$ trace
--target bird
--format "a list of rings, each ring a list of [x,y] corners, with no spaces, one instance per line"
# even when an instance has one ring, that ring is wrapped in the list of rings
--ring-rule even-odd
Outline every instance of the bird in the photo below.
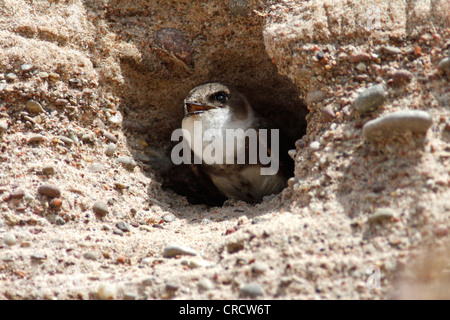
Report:
[[[193,157],[199,159],[196,163],[191,163],[191,167],[196,176],[217,188],[228,199],[242,200],[251,203],[259,202],[267,195],[278,193],[287,186],[287,180],[289,176],[289,170],[293,170],[293,163],[291,158],[287,156],[287,152],[281,152],[272,147],[274,140],[271,134],[274,127],[269,121],[258,114],[252,107],[245,95],[231,85],[221,82],[209,82],[197,86],[190,91],[184,101],[183,107],[184,115],[181,126],[186,134],[186,138]],[[249,133],[248,137],[243,139],[244,143],[236,143],[229,148],[227,142],[228,129]],[[202,140],[200,146],[195,145],[196,124],[201,126],[201,132],[204,136],[208,131],[212,131],[211,139]],[[222,152],[215,150],[208,155],[206,151],[210,150],[213,143],[218,147],[223,146]],[[269,167],[277,169],[269,174],[263,174],[264,167],[267,171]],[[251,159],[255,154],[254,145],[258,146],[259,157]],[[267,157],[271,157],[270,167],[267,161]],[[252,141],[252,132],[257,139]]]

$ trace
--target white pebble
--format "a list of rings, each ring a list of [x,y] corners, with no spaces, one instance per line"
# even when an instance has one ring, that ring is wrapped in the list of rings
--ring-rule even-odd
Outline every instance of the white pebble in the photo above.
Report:
[[[16,244],[17,243],[17,239],[13,233],[9,232],[8,232],[4,235],[3,240],[3,241],[6,245],[11,246]]]
[[[115,290],[111,285],[105,284],[100,284],[97,290],[97,294],[100,300],[110,300],[115,298],[115,294],[116,294]]]
[[[315,141],[310,144],[310,148],[313,150],[319,150],[320,146],[320,143],[317,141]]]

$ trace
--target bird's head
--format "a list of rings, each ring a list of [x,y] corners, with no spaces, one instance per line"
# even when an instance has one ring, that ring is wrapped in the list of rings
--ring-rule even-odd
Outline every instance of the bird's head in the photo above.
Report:
[[[237,90],[230,86],[219,82],[211,82],[200,85],[191,90],[184,101],[184,112],[185,118],[198,115],[211,113],[209,112],[213,110],[221,110],[224,112],[228,112],[236,119],[246,119],[251,111],[250,105],[245,96]]]

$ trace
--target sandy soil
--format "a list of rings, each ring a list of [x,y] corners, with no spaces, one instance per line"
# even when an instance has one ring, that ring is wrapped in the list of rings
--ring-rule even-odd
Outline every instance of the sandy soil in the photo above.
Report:
[[[449,298],[450,160],[449,57],[450,13],[447,1],[420,1],[406,5],[401,0],[360,2],[356,1],[191,1],[38,1],[4,0],[0,5],[0,246],[0,299],[366,299]],[[181,124],[181,101],[194,84],[217,79],[234,83],[251,97],[256,109],[285,127],[292,146],[296,167],[287,189],[255,206],[234,200],[214,207],[189,202],[198,189],[186,168],[175,168],[170,161],[170,133]],[[370,140],[361,131],[367,121],[406,109],[428,111],[433,123],[424,133],[411,133],[406,120],[400,132],[388,132],[386,137]],[[355,111],[355,100],[367,87],[382,83],[386,101],[369,112]],[[172,257],[165,249],[173,244],[180,246]]]

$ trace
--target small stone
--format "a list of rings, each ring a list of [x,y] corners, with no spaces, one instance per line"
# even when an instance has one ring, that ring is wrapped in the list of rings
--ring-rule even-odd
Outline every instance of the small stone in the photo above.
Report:
[[[91,260],[96,261],[97,259],[97,255],[95,253],[91,252],[87,252],[83,254],[83,257],[88,260]]]
[[[52,184],[46,183],[38,187],[38,193],[44,195],[48,196],[50,198],[60,197],[61,193],[60,189]]]
[[[117,160],[117,162],[121,163],[123,166],[129,170],[133,170],[136,165],[136,163],[133,158],[129,157],[126,157],[122,156],[124,157],[119,157]]]
[[[25,196],[25,192],[23,190],[19,189],[17,190],[15,190],[10,193],[10,198],[13,199],[21,199]]]
[[[351,54],[348,58],[351,63],[359,63],[365,61],[369,61],[371,60],[371,56],[369,54],[365,53],[354,53],[356,54]]]
[[[43,71],[42,71],[38,73],[38,76],[41,78],[45,79],[49,77],[49,74],[47,72]]]
[[[26,110],[31,113],[40,113],[44,112],[44,110],[39,102],[38,102],[34,100],[29,100],[26,104]]]
[[[126,300],[137,300],[138,296],[136,293],[132,292],[124,292],[123,295],[123,299]]]
[[[113,143],[109,143],[105,151],[105,154],[109,157],[113,156],[117,148],[117,146]]]
[[[12,73],[7,73],[5,76],[5,77],[7,81],[11,81],[11,82],[16,80],[18,78],[16,74]]]
[[[439,62],[438,67],[438,68],[450,78],[450,57],[446,57]]]
[[[310,145],[310,147],[312,150],[316,150],[315,151],[320,149],[320,143],[317,141],[312,142]]]
[[[379,106],[380,106],[386,101],[387,95],[384,89],[382,84],[378,84],[370,87],[361,93],[359,95],[356,99],[354,105],[355,109],[360,112],[363,113],[371,112],[377,110]]]
[[[57,99],[55,102],[55,105],[60,106],[65,106],[70,102],[66,99],[59,98],[61,99]]]
[[[332,105],[328,105],[323,108],[322,109],[322,114],[326,120],[330,121],[331,120],[337,117],[333,109]]]
[[[49,202],[51,203],[49,203],[52,208],[60,208],[62,205],[62,200],[58,198],[54,198]]]
[[[361,72],[365,72],[367,71],[367,67],[365,63],[361,62],[356,66],[356,69]]]
[[[55,220],[55,224],[57,225],[61,225],[60,226],[65,224],[66,222],[63,218],[59,217],[58,216]]]
[[[60,79],[60,75],[58,73],[52,72],[50,73],[49,74],[49,79],[53,81],[56,81]]]
[[[210,262],[205,260],[196,258],[194,258],[190,259],[181,261],[181,264],[186,266],[192,269],[204,267],[209,267],[213,265],[214,264]]]
[[[406,110],[402,111],[394,112],[374,120],[372,120],[366,123],[363,128],[363,135],[368,139],[374,139],[381,136],[390,136],[395,132],[401,132],[409,131],[415,133],[425,134],[432,124],[432,118],[428,112],[417,110]]]
[[[413,76],[414,75],[410,72],[406,70],[398,70],[394,72],[392,76],[392,81],[391,83],[396,86],[402,85],[403,84],[408,83],[412,80]]]
[[[122,230],[118,229],[114,229],[113,231],[113,235],[114,234],[122,236],[124,235],[124,232]]]
[[[45,140],[45,137],[39,134],[34,134],[36,135],[32,135],[29,139],[28,142],[31,143],[39,143]]]
[[[106,215],[108,212],[108,207],[106,203],[100,201],[96,202],[95,202],[92,208],[93,212],[102,217],[106,216]]]
[[[42,173],[46,175],[50,175],[54,174],[55,170],[54,171],[54,166],[52,164],[49,164],[45,165],[42,169]]]
[[[157,45],[163,50],[169,53],[175,57],[186,65],[192,68],[193,64],[192,51],[187,40],[184,35],[180,30],[173,28],[164,28],[159,30],[155,34],[155,40]]]
[[[0,120],[0,133],[1,133],[7,130],[8,129],[8,125],[7,121],[3,120]]]
[[[438,237],[443,237],[448,235],[449,231],[446,226],[442,225],[438,226],[434,229],[434,234]]]
[[[374,213],[369,217],[368,222],[372,224],[376,223],[380,223],[386,221],[390,221],[396,216],[396,212],[393,210],[389,208],[377,208]]]
[[[118,229],[124,232],[130,232],[131,230],[130,226],[126,223],[122,221],[121,221],[117,223],[116,226]]]
[[[298,182],[297,178],[293,177],[292,177],[288,179],[287,183],[289,187],[293,188],[294,184]]]
[[[33,69],[33,65],[25,63],[26,64],[22,64],[20,67],[23,72],[29,72]]]
[[[81,140],[85,143],[93,143],[94,141],[94,135],[91,133],[87,133],[89,134],[83,134],[81,138]]]
[[[58,139],[64,143],[67,147],[71,147],[74,141],[71,139],[65,136],[58,136]]]
[[[116,290],[111,285],[105,284],[100,284],[97,290],[97,295],[99,299],[104,300],[110,300],[114,299],[116,294]]]
[[[259,284],[255,283],[250,283],[240,288],[240,292],[242,296],[244,296],[252,298],[263,295],[263,291],[261,286]]]
[[[13,233],[12,232],[8,232],[4,234],[3,241],[6,245],[11,246],[15,245],[17,243],[17,239]]]
[[[43,254],[39,253],[35,253],[31,255],[31,260],[38,262],[43,262],[43,260],[46,260],[46,256]]]
[[[256,274],[261,274],[267,271],[268,268],[267,267],[264,263],[260,262],[255,262],[252,267],[252,272]]]
[[[115,135],[109,132],[104,132],[103,134],[106,139],[113,143],[117,143],[118,140],[117,139]]]
[[[401,53],[401,50],[398,48],[391,46],[383,46],[379,49],[385,54],[392,55],[397,55]]]
[[[206,278],[201,278],[198,283],[198,287],[199,291],[206,291],[210,290],[214,288],[214,285],[210,280]]]
[[[165,247],[163,252],[163,256],[167,258],[173,257],[177,255],[187,255],[196,256],[197,254],[195,250],[188,247],[183,246],[176,244],[170,244]]]
[[[326,96],[324,92],[320,90],[316,90],[309,92],[307,95],[307,101],[310,103],[316,103],[322,101],[325,97]]]
[[[229,3],[229,8],[232,13],[236,16],[240,16],[244,17],[248,15],[250,10],[249,7],[248,2],[245,0],[230,0]]]
[[[174,221],[176,217],[172,214],[167,214],[162,217],[163,221],[169,223]]]

